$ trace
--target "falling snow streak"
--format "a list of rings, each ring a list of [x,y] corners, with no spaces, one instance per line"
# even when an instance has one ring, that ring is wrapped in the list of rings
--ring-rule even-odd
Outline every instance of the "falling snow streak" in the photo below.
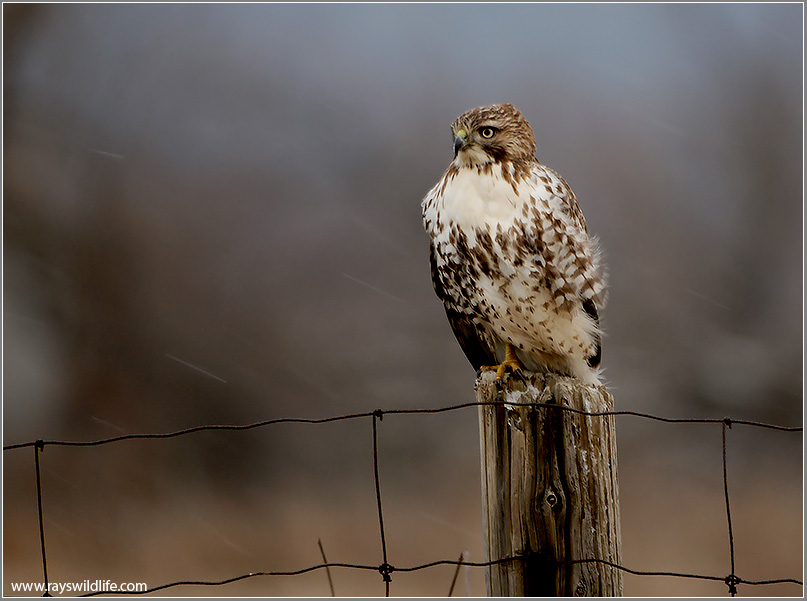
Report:
[[[403,304],[406,304],[406,301],[388,292],[373,285],[358,279],[346,273],[341,274],[349,280],[356,283],[385,296]]]
[[[223,383],[227,383],[227,381],[220,377],[200,367],[183,360],[175,356],[170,354],[166,354],[165,356],[179,363],[204,375],[214,379]]]

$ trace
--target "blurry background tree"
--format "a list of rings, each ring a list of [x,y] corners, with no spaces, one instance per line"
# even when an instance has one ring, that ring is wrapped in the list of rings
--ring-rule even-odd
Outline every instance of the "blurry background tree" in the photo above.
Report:
[[[539,159],[566,175],[605,251],[612,295],[604,313],[604,366],[619,407],[674,416],[740,417],[794,424],[802,415],[802,7],[798,5],[5,5],[4,9],[4,443],[41,438],[92,439],[133,432],[165,431],[203,423],[238,423],[283,416],[320,417],[365,409],[437,406],[472,400],[473,373],[457,347],[431,286],[419,201],[452,159],[448,124],[465,109],[493,102],[514,102],[535,128]],[[42,461],[54,580],[99,577],[157,584],[179,578],[224,578],[249,570],[293,569],[318,562],[318,536],[332,561],[379,562],[366,427],[345,424],[309,429],[294,427],[81,450],[48,450]],[[712,431],[618,421],[626,566],[728,574],[717,440]],[[392,559],[402,564],[482,554],[476,411],[384,421],[381,451]],[[747,579],[798,575],[801,562],[801,447],[799,438],[740,432],[732,449],[736,504],[739,566]],[[29,454],[4,453],[4,582],[39,578],[39,563]],[[328,594],[324,574],[244,583],[221,594]],[[625,577],[626,595],[724,593],[722,585]],[[450,568],[396,578],[397,594],[445,594],[452,575]],[[378,576],[336,572],[339,594],[379,594]],[[483,593],[482,571],[469,570],[458,592]],[[763,594],[802,594],[783,585]]]

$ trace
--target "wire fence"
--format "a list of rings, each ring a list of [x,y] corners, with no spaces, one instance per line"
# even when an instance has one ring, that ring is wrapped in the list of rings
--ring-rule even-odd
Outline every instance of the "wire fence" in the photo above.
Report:
[[[283,424],[323,424],[348,420],[370,420],[372,427],[373,463],[381,558],[381,564],[375,565],[327,562],[322,544],[318,545],[324,562],[292,571],[266,571],[246,573],[222,580],[178,580],[137,592],[105,590],[87,593],[81,596],[148,594],[182,586],[218,587],[252,578],[286,576],[296,576],[319,570],[326,570],[333,595],[330,568],[340,568],[378,572],[384,584],[386,597],[390,595],[390,587],[395,573],[415,572],[438,566],[457,566],[448,596],[452,593],[460,567],[481,568],[513,561],[523,561],[528,558],[525,554],[483,562],[466,561],[461,553],[458,559],[447,559],[411,566],[393,565],[389,563],[384,523],[378,452],[379,424],[385,416],[420,414],[435,414],[456,411],[468,408],[500,404],[504,401],[470,402],[437,408],[376,410],[371,412],[353,413],[316,419],[296,418],[280,418],[239,425],[203,425],[165,433],[130,434],[90,441],[39,440],[3,446],[4,452],[33,448],[36,483],[36,494],[44,589],[49,591],[48,560],[43,511],[43,495],[40,471],[41,454],[46,446],[95,447],[136,439],[167,439],[185,436],[204,431],[243,431]],[[535,402],[523,405],[575,413],[593,418],[629,416],[671,424],[712,424],[721,426],[723,483],[730,557],[730,568],[727,575],[715,575],[662,571],[642,571],[600,559],[584,559],[563,561],[567,564],[600,563],[632,575],[652,577],[669,577],[721,582],[726,583],[728,595],[736,596],[739,585],[757,586],[788,583],[803,586],[803,581],[795,578],[782,578],[763,580],[752,580],[740,577],[735,572],[735,552],[727,467],[727,433],[735,424],[786,433],[803,432],[803,427],[792,427],[741,419],[671,418],[633,411],[590,412],[555,404]]]

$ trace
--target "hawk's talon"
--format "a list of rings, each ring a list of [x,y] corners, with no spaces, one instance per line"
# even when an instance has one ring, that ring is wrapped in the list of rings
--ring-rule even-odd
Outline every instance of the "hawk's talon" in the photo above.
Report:
[[[496,371],[496,387],[500,392],[503,388],[503,384],[507,370],[510,371],[523,382],[527,381],[522,369],[522,367],[515,354],[515,351],[509,343],[505,347],[505,358],[500,364],[492,366],[481,366],[478,371],[479,376],[486,371]]]

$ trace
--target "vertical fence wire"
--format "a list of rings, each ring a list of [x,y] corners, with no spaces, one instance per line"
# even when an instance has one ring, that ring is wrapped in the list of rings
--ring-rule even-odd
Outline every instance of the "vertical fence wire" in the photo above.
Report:
[[[722,437],[722,458],[723,480],[727,520],[729,541],[730,555],[730,573],[726,578],[726,583],[729,588],[729,592],[732,597],[736,596],[737,592],[737,585],[739,581],[735,573],[735,554],[733,533],[728,485],[727,470],[727,451],[726,432],[727,428],[731,428],[731,418],[724,418],[721,425]]]
[[[34,446],[37,503],[40,541],[45,592],[43,596],[50,596],[49,591],[49,585],[45,539],[44,530],[44,523],[42,503],[41,475],[40,464],[40,453],[44,448],[44,441],[38,439]]]
[[[382,551],[382,563],[379,569],[385,584],[385,596],[389,598],[392,567],[388,562],[382,507],[378,463],[378,447],[377,422],[383,419],[383,411],[379,409],[374,412],[372,421],[373,431],[373,453],[374,475],[378,512]]]

